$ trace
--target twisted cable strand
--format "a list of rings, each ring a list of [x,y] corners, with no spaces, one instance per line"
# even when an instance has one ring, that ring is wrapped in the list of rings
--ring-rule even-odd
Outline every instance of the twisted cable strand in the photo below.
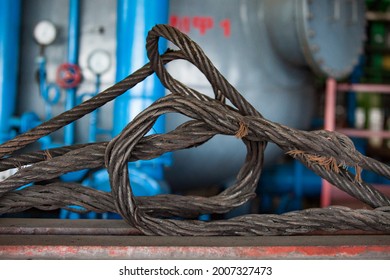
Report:
[[[16,151],[61,128],[93,111],[98,108],[111,101],[144,80],[147,77],[153,73],[153,70],[151,69],[149,64],[147,64],[121,81],[97,95],[89,99],[77,106],[47,121],[25,133],[21,134],[10,140],[0,145],[0,157],[3,157]],[[162,63],[167,63],[176,59],[185,59],[185,57],[180,51],[169,51],[162,56]]]

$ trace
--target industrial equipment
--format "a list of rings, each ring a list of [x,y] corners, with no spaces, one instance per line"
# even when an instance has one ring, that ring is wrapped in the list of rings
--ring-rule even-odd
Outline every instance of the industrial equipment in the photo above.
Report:
[[[37,6],[34,1],[22,2],[20,9],[28,11],[22,20],[18,15],[13,17],[22,21],[23,26],[34,26],[33,30],[23,30],[22,37],[20,86],[17,91],[16,75],[5,79],[1,87],[12,87],[1,92],[2,102],[2,142],[96,95],[99,91],[120,80],[147,62],[144,46],[147,31],[157,23],[169,23],[189,35],[202,46],[217,67],[226,77],[265,117],[286,125],[301,129],[309,127],[316,100],[313,72],[341,79],[351,72],[361,53],[364,36],[364,1],[254,0],[230,1],[228,6],[223,0],[205,1],[172,0],[168,1],[138,1],[120,0],[114,3],[103,1],[53,1],[41,0]],[[225,185],[234,178],[244,160],[245,150],[239,140],[230,137],[218,136],[201,147],[164,155],[158,159],[130,164],[129,169],[140,195],[151,195],[217,185]],[[90,117],[68,125],[61,131],[44,138],[40,141],[42,149],[77,143],[101,141],[115,137],[139,112],[166,93],[154,75],[144,83],[127,92],[114,102],[92,113]],[[176,61],[167,67],[175,78],[189,86],[211,95],[212,92],[201,73],[188,63]],[[107,172],[103,169],[67,174],[60,179],[67,181],[83,181],[86,185],[102,190],[110,190]],[[170,131],[186,119],[170,113],[166,118],[160,118],[150,133]],[[7,44],[17,45],[20,23],[16,21],[2,33]],[[281,151],[274,145],[268,145],[265,157],[267,164],[274,162],[280,157]],[[14,68],[19,55],[17,48],[12,48],[12,55],[5,54]],[[3,5],[17,5],[7,1],[3,1]],[[38,89],[35,72],[38,68]],[[160,52],[165,51],[163,41]],[[18,93],[18,104],[14,103]]]

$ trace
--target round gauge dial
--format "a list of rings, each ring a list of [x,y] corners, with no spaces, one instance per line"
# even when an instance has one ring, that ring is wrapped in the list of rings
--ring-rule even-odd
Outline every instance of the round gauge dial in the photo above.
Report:
[[[57,32],[55,25],[51,22],[46,20],[42,20],[44,21],[41,21],[35,26],[34,31],[34,37],[38,44],[43,45],[48,45],[54,42],[55,38],[56,38]]]
[[[88,66],[92,72],[93,72],[98,75],[102,74],[109,70],[109,69],[111,65],[111,60],[110,55],[107,51],[103,50],[94,50],[90,55],[88,59]]]

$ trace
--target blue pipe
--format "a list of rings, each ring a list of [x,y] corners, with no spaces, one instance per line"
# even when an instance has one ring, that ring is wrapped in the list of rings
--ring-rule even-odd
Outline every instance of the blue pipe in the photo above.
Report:
[[[118,0],[117,21],[117,62],[116,81],[119,81],[145,64],[148,60],[146,53],[145,46],[146,37],[148,32],[156,23],[168,23],[168,0]],[[113,136],[118,135],[131,119],[157,99],[164,96],[165,90],[155,75],[116,99],[114,106],[115,111]],[[161,119],[154,128],[158,133],[165,132],[165,122]],[[160,47],[166,49],[166,42],[161,42]]]
[[[78,65],[79,43],[79,19],[80,11],[79,13],[80,5],[79,0],[70,0],[69,5],[69,15],[68,38],[68,63],[74,64]],[[64,128],[64,141],[65,145],[70,145],[74,144],[75,140],[75,123],[71,123]],[[66,99],[65,110],[69,110],[76,106],[76,88],[66,89]]]
[[[45,102],[45,120],[49,120],[52,116],[52,108],[51,104],[48,103],[46,99],[49,95],[47,91],[46,74],[46,58],[42,56],[38,56],[39,74],[39,84],[41,96],[42,96]]]
[[[89,125],[88,140],[91,144],[92,143],[97,141],[97,136],[100,135],[111,135],[112,131],[109,129],[104,129],[99,127],[98,124],[99,114],[100,110],[99,108],[90,113]],[[95,96],[100,92],[101,82],[101,77],[100,75],[96,75],[95,84],[95,88],[94,92],[78,94],[77,99],[77,104],[79,104],[83,102],[84,98],[91,98]]]
[[[98,126],[98,117],[99,109],[97,109],[90,113],[89,128],[89,135],[88,139],[90,143],[96,142],[97,138],[97,136],[99,133],[100,132]],[[100,75],[96,75],[95,88],[95,94],[93,95],[97,95],[99,93],[100,89],[100,84],[101,82]]]
[[[41,95],[44,100],[45,104],[45,120],[48,120],[52,118],[52,107],[57,104],[59,103],[61,96],[60,88],[54,83],[48,83],[46,80],[46,58],[43,56],[39,56],[38,58],[37,56],[37,61],[39,69],[39,86]]]
[[[1,0],[0,3],[0,144],[12,138],[11,125],[10,121],[15,112],[15,107],[17,92],[17,85],[19,58],[19,45],[21,13],[21,0]]]
[[[118,0],[117,11],[117,45],[116,60],[117,62],[116,81],[119,81],[145,64],[148,60],[145,48],[145,44],[148,31],[157,23],[168,23],[168,16],[169,0]],[[113,137],[119,134],[124,127],[138,114],[156,100],[165,95],[165,90],[159,81],[156,75],[153,75],[115,100],[114,107]],[[163,180],[163,164],[168,161],[167,158],[159,158],[154,164],[154,166],[147,165],[143,165],[143,170],[158,180]],[[154,126],[153,131],[157,133],[161,133],[165,132],[165,121],[164,117],[160,117]],[[161,40],[160,45],[162,49],[166,49],[166,41]]]

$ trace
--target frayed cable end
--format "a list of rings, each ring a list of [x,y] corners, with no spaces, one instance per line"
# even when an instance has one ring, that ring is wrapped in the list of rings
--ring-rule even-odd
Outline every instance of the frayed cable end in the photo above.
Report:
[[[248,135],[248,128],[247,124],[242,121],[240,121],[239,124],[239,128],[236,134],[235,133],[235,137],[240,138],[240,139]]]
[[[309,165],[313,164],[317,164],[323,166],[328,171],[333,171],[337,173],[341,172],[340,171],[340,167],[345,167],[345,164],[341,163],[338,163],[336,159],[333,157],[329,157],[311,154],[305,152],[300,150],[293,149],[285,153],[295,158],[299,155],[305,158],[305,159]],[[355,165],[355,181],[361,183],[362,179],[361,175],[362,169],[359,165]]]

